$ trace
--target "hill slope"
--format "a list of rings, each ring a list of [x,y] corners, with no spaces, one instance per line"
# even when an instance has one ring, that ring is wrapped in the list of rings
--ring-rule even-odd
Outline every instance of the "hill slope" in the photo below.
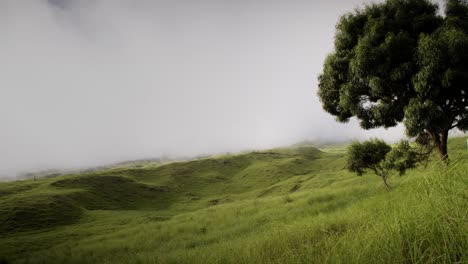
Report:
[[[185,162],[143,166],[139,168],[118,168],[77,175],[69,175],[32,181],[28,180],[0,184],[0,254],[4,262],[21,263],[338,263],[436,263],[468,261],[468,176],[467,153],[464,137],[450,140],[451,153],[454,161],[449,170],[437,165],[411,171],[408,176],[391,178],[392,192],[385,191],[379,178],[373,175],[358,177],[345,171],[345,152],[338,149],[319,150],[311,146],[300,146],[232,156],[222,156]]]

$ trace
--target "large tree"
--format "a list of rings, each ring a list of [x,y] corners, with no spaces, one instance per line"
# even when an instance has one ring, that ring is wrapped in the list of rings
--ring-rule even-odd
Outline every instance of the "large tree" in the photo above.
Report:
[[[370,129],[378,127],[391,127],[404,122],[408,136],[414,137],[428,135],[443,159],[447,160],[447,143],[448,131],[456,127],[465,132],[468,128],[468,7],[466,0],[446,0],[445,15],[438,15],[438,7],[427,0],[388,0],[382,3],[371,4],[342,16],[336,26],[335,49],[325,60],[323,72],[319,77],[319,89],[318,94],[326,111],[335,116],[339,122],[346,122],[352,117],[356,117],[364,129]]]

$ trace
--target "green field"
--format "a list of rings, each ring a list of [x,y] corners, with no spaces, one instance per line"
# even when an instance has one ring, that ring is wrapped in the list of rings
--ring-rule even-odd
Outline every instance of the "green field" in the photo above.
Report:
[[[318,149],[308,145],[235,155],[164,164],[144,164],[137,167],[122,167],[75,175],[0,183],[0,263],[338,263],[468,263],[468,152],[465,138],[450,139],[451,166],[447,167],[434,162],[411,171],[404,176],[393,176],[390,180],[392,191],[386,191],[380,178],[370,174],[359,177],[346,171],[345,166],[346,155],[342,146]]]

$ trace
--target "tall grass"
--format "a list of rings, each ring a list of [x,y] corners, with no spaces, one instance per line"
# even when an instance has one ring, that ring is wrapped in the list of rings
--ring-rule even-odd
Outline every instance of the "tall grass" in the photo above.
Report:
[[[173,179],[171,170],[185,172],[190,181],[208,180],[208,187],[195,194],[197,186],[191,189],[187,197],[201,196],[195,200],[189,199],[168,200],[185,194],[181,189],[173,193],[167,192],[161,201],[171,201],[174,205],[166,210],[150,209],[147,198],[141,200],[144,206],[131,210],[124,208],[97,210],[83,210],[83,216],[77,224],[63,225],[54,228],[15,233],[0,238],[0,255],[4,255],[3,261],[17,263],[222,263],[468,263],[468,165],[465,158],[454,162],[448,167],[435,164],[409,172],[406,176],[391,178],[394,189],[389,192],[385,191],[380,180],[372,174],[360,178],[343,171],[343,155],[317,159],[296,159],[289,156],[275,158],[269,168],[264,156],[255,162],[251,162],[252,156],[242,157],[238,172],[234,171],[236,163],[226,165],[233,177],[217,181],[218,175],[227,176],[209,168],[225,168],[222,162],[199,162],[208,173],[201,174],[200,179],[190,176],[187,169],[177,165],[167,168],[160,168],[165,178],[153,180],[168,183]],[[220,196],[222,188],[227,184],[240,189],[248,182],[250,186],[245,193]],[[151,170],[144,175],[137,174],[148,182],[153,181]],[[168,184],[170,190],[174,190],[174,186],[192,186],[183,182],[177,185]],[[226,199],[215,204],[210,202],[216,197]],[[51,179],[42,188],[49,191]],[[104,201],[113,197],[113,192],[108,192]],[[177,174],[177,183],[186,179]],[[189,208],[193,210],[182,211],[178,208]],[[134,182],[126,182],[130,186],[134,186]],[[196,166],[192,163],[181,166]],[[8,188],[16,187],[13,183]]]
[[[331,213],[314,216],[272,225],[260,232],[247,237],[202,248],[162,256],[156,260],[144,259],[149,262],[186,263],[466,263],[468,259],[468,217],[467,166],[458,162],[446,169],[419,176],[409,180],[398,189],[388,193],[384,193],[348,208]]]
[[[46,249],[18,262],[51,263],[333,263],[466,263],[468,259],[468,218],[467,165],[456,161],[446,169],[434,167],[431,173],[422,173],[402,180],[398,187],[390,192],[366,193],[364,188],[353,188],[314,194],[304,192],[265,199],[248,200],[218,206],[174,217],[168,221],[147,223],[115,230],[112,234],[99,235]]]

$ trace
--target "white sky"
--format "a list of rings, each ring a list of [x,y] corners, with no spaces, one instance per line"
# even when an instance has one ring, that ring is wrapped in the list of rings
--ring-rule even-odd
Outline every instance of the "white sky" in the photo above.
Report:
[[[211,153],[266,148],[291,144],[303,140],[340,140],[378,136],[391,141],[403,136],[402,129],[363,131],[355,122],[340,124],[323,111],[316,95],[317,79],[325,57],[332,50],[334,27],[340,15],[357,7],[363,1],[259,0],[169,0],[165,1],[99,0],[49,0],[1,0],[0,5],[0,128],[0,177],[8,177],[24,171],[53,168],[75,168],[100,165],[126,160],[165,156],[189,156]]]

